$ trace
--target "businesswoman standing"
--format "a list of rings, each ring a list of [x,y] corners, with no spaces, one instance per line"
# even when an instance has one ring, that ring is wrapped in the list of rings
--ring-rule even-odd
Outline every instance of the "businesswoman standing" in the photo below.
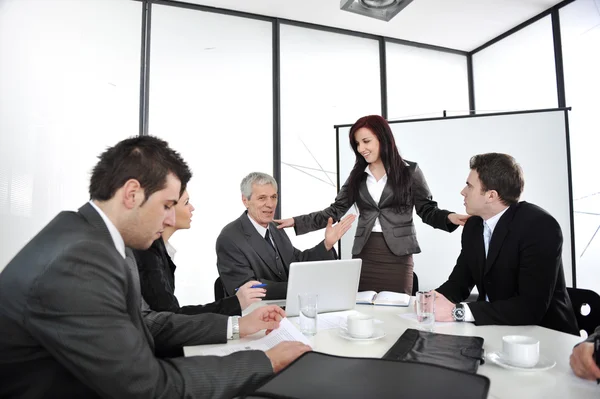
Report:
[[[192,214],[195,209],[189,200],[189,196],[186,189],[175,206],[176,217],[174,226],[167,226],[164,230],[161,237],[154,241],[150,248],[146,250],[133,250],[136,260],[139,272],[142,295],[152,310],[159,311],[166,311],[184,314],[215,313],[230,315],[238,315],[253,302],[260,301],[267,291],[261,288],[250,288],[253,284],[261,284],[256,281],[250,281],[240,287],[235,296],[228,297],[218,301],[204,305],[193,305],[181,307],[174,294],[175,288],[175,271],[176,267],[173,261],[176,252],[169,242],[170,237],[179,229],[190,229]]]
[[[360,118],[351,128],[349,135],[350,145],[356,156],[355,164],[347,180],[339,192],[334,203],[324,210],[288,219],[278,220],[278,228],[293,227],[298,235],[326,227],[329,216],[338,222],[354,203],[358,207],[359,215],[352,253],[354,258],[363,259],[359,291],[373,290],[378,291],[387,290],[411,294],[413,281],[413,254],[421,252],[413,222],[413,207],[425,224],[450,232],[466,222],[469,216],[456,214],[446,210],[439,209],[430,192],[424,176],[417,163],[404,160],[399,154],[390,126],[382,116],[371,115]]]

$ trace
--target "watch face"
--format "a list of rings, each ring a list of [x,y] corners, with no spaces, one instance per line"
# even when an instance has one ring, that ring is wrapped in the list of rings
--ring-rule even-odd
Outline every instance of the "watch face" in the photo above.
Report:
[[[460,307],[456,307],[453,311],[453,315],[455,319],[455,320],[460,321],[464,320],[465,315],[465,311],[464,308]]]

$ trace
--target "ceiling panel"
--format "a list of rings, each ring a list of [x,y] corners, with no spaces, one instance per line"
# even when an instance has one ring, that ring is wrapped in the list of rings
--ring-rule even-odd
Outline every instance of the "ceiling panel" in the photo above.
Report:
[[[470,51],[499,35],[560,2],[553,0],[415,0],[389,22],[381,21],[340,10],[340,0],[187,0],[186,2],[259,14],[341,28],[462,50]]]

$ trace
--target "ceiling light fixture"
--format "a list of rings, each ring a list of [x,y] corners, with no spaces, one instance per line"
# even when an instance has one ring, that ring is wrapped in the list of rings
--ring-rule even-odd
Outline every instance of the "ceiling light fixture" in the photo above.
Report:
[[[340,0],[340,9],[373,18],[385,21],[389,21],[408,5],[413,1],[411,0]]]

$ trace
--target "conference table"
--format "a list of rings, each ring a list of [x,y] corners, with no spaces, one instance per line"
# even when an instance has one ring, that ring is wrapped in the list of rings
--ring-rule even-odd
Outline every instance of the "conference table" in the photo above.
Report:
[[[582,341],[579,337],[537,326],[476,326],[471,323],[449,323],[436,323],[433,331],[437,333],[470,336],[478,336],[484,338],[484,348],[486,352],[486,362],[479,366],[478,374],[487,376],[491,383],[488,397],[493,399],[538,398],[599,398],[600,388],[595,382],[579,379],[572,372],[569,365],[569,359],[573,346]],[[375,306],[371,305],[356,305],[355,311],[371,315],[381,322],[375,326],[384,330],[385,336],[381,339],[363,342],[347,340],[341,337],[339,328],[319,330],[315,336],[307,337],[314,351],[340,356],[381,358],[403,333],[407,328],[418,328],[417,320],[409,316],[414,312],[412,304],[408,307]],[[514,334],[532,336],[540,340],[540,356],[548,360],[556,361],[556,365],[551,369],[542,371],[516,371],[503,368],[488,360],[487,354],[502,350],[502,336]],[[183,348],[186,356],[195,356],[202,350],[217,345],[204,345]],[[244,338],[238,341],[229,341],[226,345],[232,345],[259,338],[265,333],[258,333],[253,336]],[[265,303],[258,303],[247,309],[248,312]]]

